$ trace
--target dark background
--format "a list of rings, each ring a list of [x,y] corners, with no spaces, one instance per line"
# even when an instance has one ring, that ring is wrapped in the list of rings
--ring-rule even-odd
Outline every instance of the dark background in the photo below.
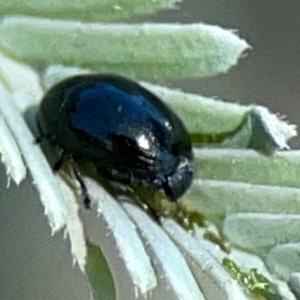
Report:
[[[219,25],[226,28],[238,29],[241,37],[245,38],[253,48],[249,53],[248,57],[243,60],[227,74],[203,80],[196,79],[184,81],[173,81],[171,85],[188,91],[210,96],[216,95],[225,100],[249,104],[255,103],[267,106],[274,112],[279,112],[287,116],[291,122],[299,124],[300,102],[299,104],[300,84],[299,68],[300,64],[300,2],[289,0],[232,0],[228,1],[220,0],[185,0],[180,6],[180,10],[163,12],[156,15],[146,17],[145,21],[166,22],[182,22],[186,23],[201,22]],[[78,268],[73,269],[68,242],[64,241],[62,233],[52,237],[36,192],[32,186],[30,178],[18,188],[12,183],[10,189],[6,189],[6,181],[3,168],[1,168],[2,179],[0,183],[0,296],[0,300],[35,300],[39,299],[52,300],[89,300],[86,284]],[[295,139],[292,144],[295,146],[299,145],[299,140]]]

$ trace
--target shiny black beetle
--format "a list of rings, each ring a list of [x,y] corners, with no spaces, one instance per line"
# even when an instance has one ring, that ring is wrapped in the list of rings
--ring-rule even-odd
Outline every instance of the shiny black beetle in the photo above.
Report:
[[[113,181],[130,184],[132,180],[139,183],[145,183],[155,190],[162,190],[174,201],[184,194],[191,184],[193,176],[193,155],[189,136],[182,122],[174,112],[156,96],[137,83],[122,76],[98,74],[90,74],[71,77],[53,86],[46,94],[41,103],[38,114],[38,124],[43,138],[62,149],[64,153],[72,157],[74,161],[92,163],[100,174],[107,176]]]

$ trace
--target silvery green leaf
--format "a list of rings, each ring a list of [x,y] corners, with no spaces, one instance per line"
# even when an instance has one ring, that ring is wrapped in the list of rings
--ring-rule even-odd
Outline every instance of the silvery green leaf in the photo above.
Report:
[[[241,105],[234,103],[225,102],[219,99],[206,97],[196,94],[187,93],[178,89],[171,89],[166,87],[145,82],[141,82],[142,85],[156,94],[175,110],[184,123],[190,133],[193,134],[199,133],[205,135],[214,135],[234,131],[242,122],[245,115],[250,109],[250,107]]]
[[[260,151],[269,155],[273,153],[278,150],[284,150],[289,149],[287,144],[287,140],[297,135],[296,126],[288,124],[287,122],[280,119],[275,115],[270,113],[268,109],[264,107],[258,106],[253,106],[250,112],[252,131],[251,141],[250,142],[248,148],[254,149]]]
[[[289,139],[297,135],[296,126],[280,119],[276,115],[271,113],[267,108],[259,106],[251,106],[247,112],[243,116],[241,123],[236,128],[232,128],[228,133],[224,131],[218,134],[214,133],[208,135],[204,135],[200,133],[192,133],[191,135],[192,141],[196,146],[199,145],[211,148],[246,149],[254,149],[266,155],[270,155],[279,150],[285,150],[289,149],[287,142]]]
[[[110,234],[114,240],[120,256],[125,264],[135,288],[140,293],[144,294],[154,289],[157,284],[155,273],[151,265],[150,258],[146,253],[134,226],[125,213],[118,202],[109,195],[101,186],[91,179],[85,177],[81,177],[87,189],[88,194],[92,201],[96,203],[98,212],[107,225],[105,230],[110,232]]]
[[[45,91],[49,90],[52,86],[69,77],[75,76],[81,74],[83,74],[96,73],[92,71],[92,70],[84,68],[74,67],[67,67],[63,65],[54,65],[47,67],[41,74],[41,83]]]
[[[147,250],[152,259],[156,272],[160,278],[163,278],[169,289],[171,294],[173,292],[176,299],[189,300],[197,299],[201,300],[205,298],[200,289],[184,259],[178,250],[163,230],[141,211],[140,209],[133,205],[127,204],[123,204],[126,210],[137,226],[141,234],[142,239],[147,246]],[[171,299],[170,295],[169,297],[165,297],[165,299]],[[155,295],[153,299],[158,299]]]
[[[88,248],[87,250],[87,243],[85,234],[84,225],[79,214],[79,209],[78,196],[80,193],[79,185],[78,187],[75,181],[72,188],[65,182],[65,178],[58,173],[54,174],[54,172],[52,176],[57,183],[58,188],[59,188],[58,192],[65,201],[64,205],[65,205],[67,212],[65,222],[65,237],[69,238],[71,246],[71,252],[73,259],[74,264],[78,264],[79,268],[84,272],[86,265]]]
[[[300,264],[299,260],[300,252],[300,244],[297,240],[297,243],[293,243],[293,242],[288,232],[286,239],[289,242],[286,244],[280,244],[275,246],[267,253],[265,258],[266,264],[272,273],[276,275],[280,279],[286,280],[295,272],[300,272]],[[289,231],[288,226],[285,224],[285,228]],[[292,230],[293,232],[293,227]]]
[[[220,299],[224,297],[229,300],[240,299],[240,300],[249,299],[239,285],[229,275],[224,269],[221,263],[222,260],[220,256],[216,257],[213,255],[211,249],[206,248],[204,241],[200,241],[194,238],[173,221],[169,220],[165,220],[163,223],[163,227],[169,234],[172,239],[178,244],[185,254],[185,257],[189,256],[193,259],[193,264],[197,264],[200,269],[197,273],[194,271],[194,275],[198,280],[198,282],[201,286],[201,280],[206,276],[207,284],[206,282],[207,287],[202,287],[204,292],[209,293],[208,287],[214,290],[214,296],[216,299]]]
[[[30,107],[35,105],[39,102],[43,92],[38,74],[29,66],[19,63],[0,53],[0,70],[1,78],[7,88],[1,85],[1,106],[0,111],[2,115],[0,119],[2,121],[1,128],[3,135],[1,135],[1,144],[3,147],[3,155],[7,168],[11,169],[12,177],[18,182],[25,178],[26,170],[19,153],[16,154],[16,148],[22,152],[22,155],[30,171],[37,188],[40,192],[41,200],[44,206],[46,214],[52,227],[53,232],[65,226],[71,242],[71,252],[75,261],[83,271],[84,270],[86,251],[85,241],[82,224],[78,216],[78,208],[76,194],[60,179],[55,178],[53,172],[36,142],[24,119],[23,113]],[[8,124],[13,135],[9,132],[4,132],[7,127],[5,121]],[[34,124],[30,124],[33,129],[36,125],[34,119]],[[9,154],[10,161],[4,158]],[[10,139],[9,143],[6,142]]]
[[[246,270],[250,273],[254,270],[259,270],[259,273],[267,279],[272,287],[274,294],[268,295],[271,297],[265,299],[271,299],[271,300],[275,299],[288,300],[296,300],[296,299],[289,289],[289,288],[286,282],[274,279],[272,275],[266,267],[265,263],[262,258],[256,255],[237,249],[232,249],[228,256],[231,259],[235,262],[245,270]]]
[[[97,71],[122,74],[137,78],[159,79],[191,77],[196,76],[209,76],[228,71],[229,68],[236,64],[240,56],[249,48],[248,44],[233,33],[217,26],[198,24],[109,24],[58,21],[49,19],[44,19],[20,17],[5,17],[0,24],[0,46],[8,53],[31,64],[41,63],[45,65],[54,64],[76,65],[90,68]]]
[[[159,96],[175,110],[181,118],[186,126],[191,136],[193,144],[214,148],[239,148],[243,149],[250,148],[260,151],[269,155],[275,151],[289,148],[286,141],[297,135],[295,125],[291,125],[281,119],[264,107],[258,106],[243,106],[232,103],[227,103],[215,99],[203,97],[199,95],[185,93],[178,90],[173,90],[165,87],[142,82],[142,85],[149,89]]]
[[[45,157],[39,147],[35,142],[35,139],[28,127],[23,117],[18,110],[13,101],[13,95],[6,90],[3,85],[0,85],[0,113],[9,127],[23,156],[25,162],[30,171],[36,186],[40,193],[41,201],[43,204],[45,209],[45,213],[51,225],[53,232],[61,228],[65,225],[67,215],[67,211],[64,198],[59,191],[56,180],[53,176],[53,173]]]
[[[1,52],[0,53],[0,80],[5,87],[9,91],[14,95],[16,105],[20,111],[24,112],[28,107],[33,106],[38,104],[43,94],[43,90],[40,83],[40,78],[36,71],[31,67],[15,60]]]
[[[297,298],[298,300],[300,297],[300,273],[298,272],[291,274],[290,279],[289,277],[288,283],[290,288],[293,292]]]
[[[277,214],[255,213],[238,213],[227,217],[224,222],[223,233],[230,242],[233,245],[257,254],[262,254],[266,253],[274,246],[278,244],[291,243],[299,243],[300,241],[299,229],[300,223],[300,216],[292,214]]]
[[[267,108],[260,106],[253,106],[249,107],[249,111],[245,114],[242,122],[235,130],[226,134],[221,134],[219,138],[223,138],[220,144],[220,147],[225,148],[238,149],[236,148],[245,149],[254,149],[266,155],[271,155],[276,151],[289,149],[287,142],[289,139],[297,135],[296,126],[280,119],[279,117],[271,113]],[[216,148],[219,145],[215,145]]]
[[[281,213],[292,214],[300,214],[300,189],[296,188],[285,187],[269,185],[261,185],[244,182],[215,180],[203,180],[199,179],[194,181],[192,186],[183,199],[182,202],[189,211],[198,211],[204,214],[210,220],[217,222],[222,221],[229,215],[237,213],[264,213],[277,214]]]
[[[213,149],[196,149],[194,150],[197,165],[199,166],[196,170],[196,178],[201,179],[244,182],[262,185],[271,185],[285,187],[300,187],[299,177],[300,179],[300,153],[298,150],[277,152],[273,155],[269,157],[254,151],[250,150]]]
[[[142,0],[114,0],[113,2],[110,0],[81,0],[83,1],[66,0],[62,1],[58,0],[45,1],[33,0],[12,0],[8,1],[0,1],[0,10],[2,14],[13,14],[34,16],[65,19],[77,19],[89,21],[108,21],[126,19],[137,15],[153,13],[161,9],[170,8],[176,8],[177,0],[158,0],[154,1]]]
[[[23,162],[21,154],[18,146],[13,136],[4,119],[0,113],[0,134],[1,138],[0,145],[1,160],[5,165],[8,178],[8,187],[10,178],[14,180],[17,185],[19,185],[21,181],[25,179],[26,175],[26,168]],[[6,95],[1,95],[4,96]]]

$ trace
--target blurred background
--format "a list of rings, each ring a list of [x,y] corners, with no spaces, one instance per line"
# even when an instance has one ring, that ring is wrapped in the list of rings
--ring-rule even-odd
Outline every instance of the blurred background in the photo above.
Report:
[[[173,81],[168,84],[173,87],[180,87],[185,91],[198,93],[209,96],[216,96],[227,101],[232,101],[247,104],[255,103],[267,106],[274,112],[278,112],[287,116],[291,123],[299,124],[300,102],[300,2],[295,0],[226,0],[185,0],[180,5],[180,10],[161,12],[154,16],[146,16],[142,21],[165,22],[181,22],[185,23],[202,22],[219,25],[223,27],[238,30],[240,36],[247,40],[253,48],[245,58],[227,74],[203,80],[195,79],[190,79],[183,81]],[[34,300],[38,299],[51,300],[89,300],[88,290],[83,277],[78,268],[73,269],[72,259],[70,255],[69,244],[63,237],[63,232],[52,237],[50,228],[44,217],[42,208],[35,191],[31,184],[31,177],[18,188],[11,182],[10,189],[6,189],[5,171],[1,166],[0,196],[0,300]],[[297,148],[300,144],[300,139],[295,138],[290,144]]]

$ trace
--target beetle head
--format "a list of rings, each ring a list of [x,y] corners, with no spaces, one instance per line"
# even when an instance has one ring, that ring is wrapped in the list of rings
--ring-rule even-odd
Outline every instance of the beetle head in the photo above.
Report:
[[[178,166],[174,172],[166,177],[166,181],[163,184],[163,188],[165,192],[166,195],[169,196],[172,201],[175,201],[183,195],[191,185],[193,178],[193,160],[189,159],[185,157],[181,156]]]

